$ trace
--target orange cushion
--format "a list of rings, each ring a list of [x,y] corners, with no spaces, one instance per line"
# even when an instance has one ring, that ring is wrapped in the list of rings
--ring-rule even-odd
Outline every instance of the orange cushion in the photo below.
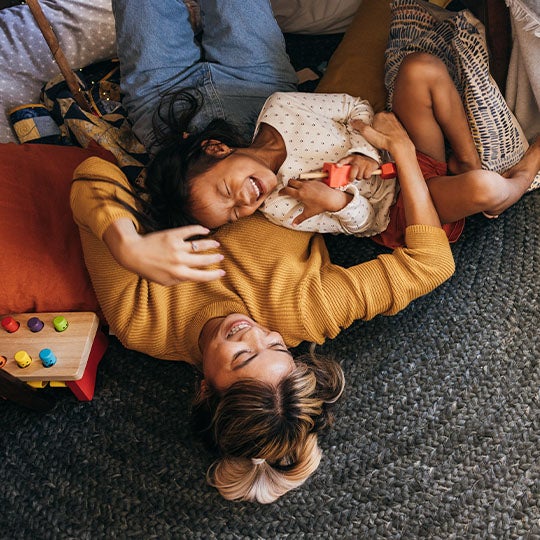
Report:
[[[96,155],[113,162],[113,155],[93,143],[89,148],[35,144],[23,144],[7,143],[0,146],[0,315],[19,312],[74,311],[88,311],[99,312],[98,304],[85,267],[78,230],[73,220],[69,202],[69,195],[73,170],[86,158]]]
[[[376,112],[384,110],[386,103],[386,92],[384,82],[385,58],[385,51],[388,39],[391,16],[390,4],[389,0],[363,0],[352,22],[339,45],[329,61],[326,71],[315,91],[324,93],[341,92],[368,100]]]

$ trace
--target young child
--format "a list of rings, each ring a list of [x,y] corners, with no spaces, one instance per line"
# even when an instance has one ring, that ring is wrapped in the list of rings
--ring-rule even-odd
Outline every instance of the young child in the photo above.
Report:
[[[380,163],[378,152],[364,140],[356,130],[360,122],[369,123],[373,114],[365,101],[342,94],[307,94],[286,92],[274,94],[268,99],[259,116],[254,137],[250,145],[234,142],[223,125],[217,130],[208,128],[192,134],[184,133],[182,142],[170,143],[157,153],[148,171],[147,186],[154,201],[161,200],[159,220],[165,218],[170,226],[199,223],[211,229],[247,216],[259,209],[273,222],[300,230],[372,236],[375,241],[391,248],[403,245],[404,218],[402,201],[395,181],[370,176]],[[393,93],[393,111],[402,122],[416,147],[417,158],[450,242],[458,239],[463,229],[465,217],[481,212],[495,217],[513,204],[526,192],[540,167],[540,141],[533,143],[521,161],[503,175],[482,169],[459,95],[442,60],[425,53],[412,53],[402,62]],[[317,170],[328,161],[351,165],[350,184],[343,192],[316,180],[299,180],[300,173]],[[446,157],[446,143],[453,152]]]

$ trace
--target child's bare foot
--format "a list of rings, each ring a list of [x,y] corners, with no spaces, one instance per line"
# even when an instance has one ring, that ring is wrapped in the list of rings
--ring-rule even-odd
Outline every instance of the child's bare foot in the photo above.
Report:
[[[540,170],[540,135],[537,135],[519,162],[501,175],[506,178],[519,180],[526,183],[528,187]]]
[[[478,155],[472,156],[470,160],[459,159],[456,155],[452,153],[449,157],[447,161],[448,171],[451,174],[455,175],[459,174],[473,170],[478,170],[482,168],[480,159]]]

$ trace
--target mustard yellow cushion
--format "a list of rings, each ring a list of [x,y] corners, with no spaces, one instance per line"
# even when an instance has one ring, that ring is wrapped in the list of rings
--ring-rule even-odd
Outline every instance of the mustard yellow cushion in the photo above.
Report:
[[[389,0],[363,0],[340,44],[329,61],[326,71],[315,91],[326,93],[335,92],[342,92],[368,100],[376,112],[384,110],[386,101],[386,92],[384,84],[385,54],[390,25],[391,13]]]

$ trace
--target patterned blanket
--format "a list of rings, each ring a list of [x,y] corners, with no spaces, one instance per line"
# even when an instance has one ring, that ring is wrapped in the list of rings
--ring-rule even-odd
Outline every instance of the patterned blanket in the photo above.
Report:
[[[111,152],[130,181],[141,182],[143,178],[144,168],[148,161],[148,155],[144,147],[134,135],[125,110],[121,105],[118,61],[114,59],[90,66],[77,72],[92,108],[91,113],[81,109],[74,99],[61,75],[53,79],[44,86],[42,93],[42,102],[45,108],[37,109],[35,105],[21,106],[11,116],[12,125],[19,138],[20,142],[49,143],[87,147],[92,140]]]

